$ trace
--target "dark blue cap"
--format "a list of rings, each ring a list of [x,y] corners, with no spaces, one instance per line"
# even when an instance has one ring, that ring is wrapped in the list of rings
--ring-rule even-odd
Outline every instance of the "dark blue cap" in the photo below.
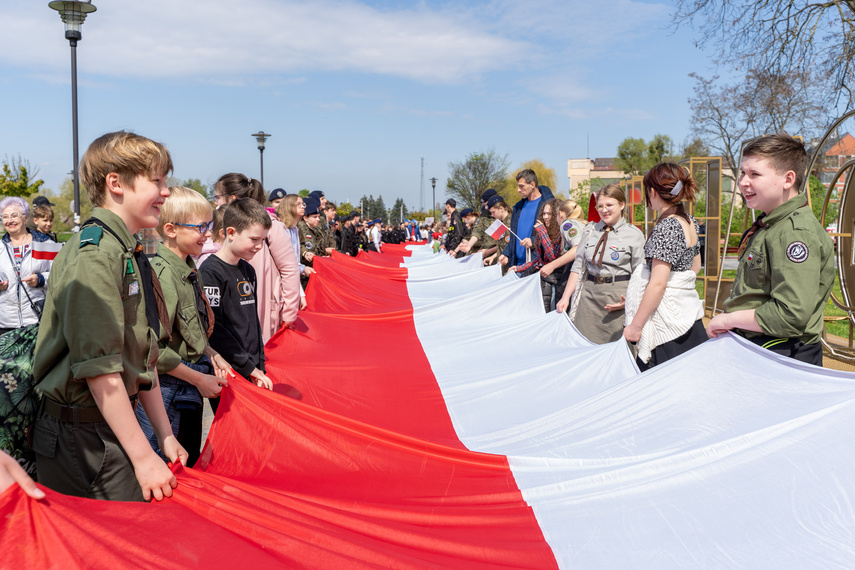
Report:
[[[462,218],[470,215],[474,215],[474,213],[473,209],[469,208],[464,208],[460,213]]]
[[[284,198],[286,194],[285,190],[281,188],[276,188],[269,194],[268,200],[271,201]]]
[[[311,197],[308,197],[303,199],[305,205],[305,209],[304,216],[307,216],[319,213],[320,203],[319,201]]]
[[[487,208],[491,208],[497,204],[498,204],[504,201],[502,197],[501,196],[497,194],[497,195],[490,197],[486,204]]]
[[[482,193],[480,201],[484,203],[486,203],[489,198],[495,195],[497,195],[497,191],[493,188],[489,188]]]
[[[309,197],[311,197],[316,198],[319,202],[321,198],[325,197],[324,191],[316,190],[314,191],[310,192]]]

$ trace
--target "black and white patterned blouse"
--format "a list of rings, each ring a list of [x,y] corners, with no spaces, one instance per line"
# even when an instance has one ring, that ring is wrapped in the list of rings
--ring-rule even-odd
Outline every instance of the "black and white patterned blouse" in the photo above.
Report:
[[[685,271],[691,269],[694,257],[700,253],[700,241],[691,247],[687,247],[687,239],[682,226],[676,217],[669,217],[658,223],[653,230],[644,248],[644,253],[647,264],[652,267],[652,259],[658,259],[671,265],[671,271]],[[690,216],[697,235],[700,232],[698,222]]]

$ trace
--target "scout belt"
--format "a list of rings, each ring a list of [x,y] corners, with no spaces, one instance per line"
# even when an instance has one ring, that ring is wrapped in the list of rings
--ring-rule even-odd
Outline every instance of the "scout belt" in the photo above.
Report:
[[[54,401],[48,398],[44,398],[44,412],[58,419],[62,422],[95,423],[105,422],[106,421],[98,408],[94,407],[67,406]],[[137,394],[130,398],[133,409],[137,402]]]
[[[598,284],[604,284],[623,281],[628,281],[631,277],[631,275],[607,276],[594,276],[588,273],[587,280]]]

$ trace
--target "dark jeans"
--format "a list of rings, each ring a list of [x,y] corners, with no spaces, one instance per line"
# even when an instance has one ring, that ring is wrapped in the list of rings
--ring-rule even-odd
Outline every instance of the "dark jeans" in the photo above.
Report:
[[[202,429],[203,399],[195,387],[184,381],[164,373],[160,378],[161,394],[172,431],[178,441],[188,453],[187,467],[192,467],[198,459],[200,453]],[[144,434],[152,447],[164,461],[169,461],[159,447],[156,434],[142,407],[138,406],[136,412],[136,416]],[[196,370],[209,375],[213,370],[210,360],[203,356],[198,363],[192,364],[184,361],[184,364]]]

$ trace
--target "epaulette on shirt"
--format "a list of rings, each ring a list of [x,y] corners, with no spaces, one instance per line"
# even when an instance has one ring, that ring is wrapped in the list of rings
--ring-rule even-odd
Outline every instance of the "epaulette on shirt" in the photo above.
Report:
[[[92,245],[99,246],[101,238],[103,234],[103,228],[96,225],[85,227],[80,231],[80,237],[79,248],[82,248],[87,245]]]

